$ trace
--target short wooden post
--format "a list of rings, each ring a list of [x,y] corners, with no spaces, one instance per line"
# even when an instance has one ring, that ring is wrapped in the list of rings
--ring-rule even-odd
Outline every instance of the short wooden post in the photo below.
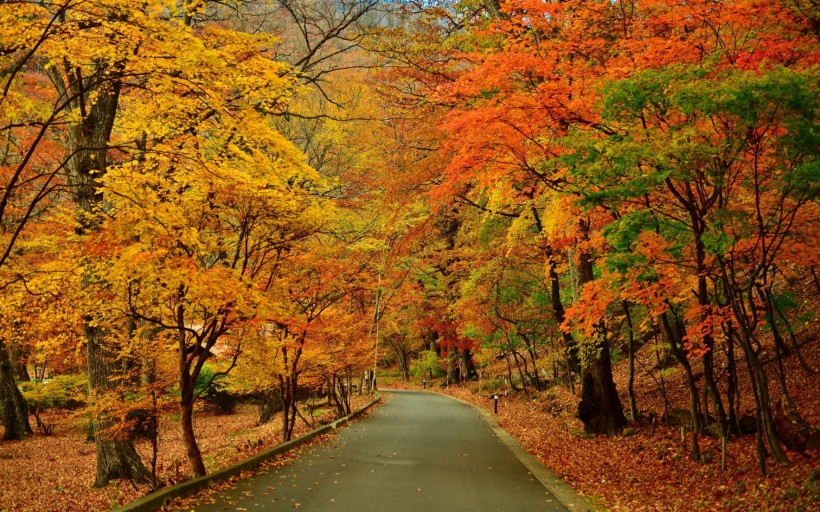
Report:
[[[725,434],[721,438],[721,469],[725,473],[727,464],[727,438]]]

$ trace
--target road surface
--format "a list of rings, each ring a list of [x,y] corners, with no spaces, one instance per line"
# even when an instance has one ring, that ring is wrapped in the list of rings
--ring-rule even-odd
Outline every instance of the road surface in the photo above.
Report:
[[[340,430],[336,439],[305,448],[299,459],[288,466],[271,469],[238,483],[237,488],[215,494],[216,502],[197,506],[197,512],[237,511],[278,511],[291,510],[341,512],[533,512],[538,511],[563,512],[568,510],[523,465],[471,406],[441,395],[417,391],[391,392],[387,402],[368,416]]]

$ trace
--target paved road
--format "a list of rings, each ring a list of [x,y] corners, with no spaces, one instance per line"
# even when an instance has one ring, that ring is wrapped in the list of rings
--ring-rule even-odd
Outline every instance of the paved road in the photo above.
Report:
[[[198,512],[235,511],[277,511],[292,510],[340,512],[514,512],[567,511],[494,434],[491,428],[470,406],[441,395],[423,392],[403,391],[391,393],[388,402],[368,416],[340,430],[335,440],[306,448],[300,458],[290,466],[275,468],[238,484],[237,489],[217,494],[218,502],[197,507]]]

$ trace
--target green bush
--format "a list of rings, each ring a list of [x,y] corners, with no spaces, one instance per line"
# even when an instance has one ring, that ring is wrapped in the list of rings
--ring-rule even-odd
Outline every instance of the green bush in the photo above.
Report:
[[[87,400],[88,382],[87,376],[83,374],[75,374],[73,375],[60,375],[48,380],[44,383],[36,382],[23,382],[19,384],[31,409],[75,409],[85,404]]]
[[[502,389],[504,385],[504,380],[501,378],[490,379],[482,380],[480,384],[480,391],[493,393]]]
[[[203,367],[195,385],[195,394],[201,393],[202,400],[207,404],[216,408],[219,413],[228,414],[235,412],[239,397],[227,390],[224,382],[220,382],[227,376],[221,374],[211,381],[215,371],[211,366],[206,364]]]
[[[419,357],[410,365],[410,371],[415,377],[426,378],[435,378],[443,376],[445,373],[440,363],[438,355],[433,351],[423,351],[419,353]]]

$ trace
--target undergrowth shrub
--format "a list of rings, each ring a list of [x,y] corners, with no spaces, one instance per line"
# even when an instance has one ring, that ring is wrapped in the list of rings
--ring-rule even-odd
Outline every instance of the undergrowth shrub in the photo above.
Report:
[[[414,376],[422,378],[435,378],[443,376],[445,372],[435,351],[421,351],[419,355],[418,359],[411,364],[410,371]]]
[[[54,434],[55,424],[42,414],[46,411],[58,409],[65,410],[73,410],[87,403],[88,380],[86,375],[80,374],[57,376],[44,382],[20,382],[20,387],[27,402],[31,413],[35,418],[38,430],[44,435]]]

